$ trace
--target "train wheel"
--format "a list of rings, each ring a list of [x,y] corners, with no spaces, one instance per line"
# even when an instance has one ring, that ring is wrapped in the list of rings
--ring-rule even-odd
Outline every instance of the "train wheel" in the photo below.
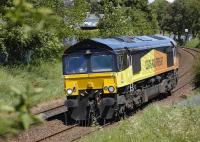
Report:
[[[126,109],[125,105],[120,105],[122,106],[119,106],[117,111],[114,117],[115,122],[116,121],[120,121],[121,119],[125,119],[126,115]]]

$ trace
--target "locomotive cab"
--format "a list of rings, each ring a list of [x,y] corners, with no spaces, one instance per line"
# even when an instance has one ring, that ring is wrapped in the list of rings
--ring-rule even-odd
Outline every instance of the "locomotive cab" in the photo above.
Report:
[[[63,58],[63,70],[65,81],[66,96],[73,96],[80,95],[80,91],[93,90],[98,90],[105,94],[115,93],[116,91],[116,86],[114,85],[115,81],[116,64],[115,55],[111,53],[107,52],[92,52],[91,50],[87,50],[86,53],[73,53],[68,55],[64,55]]]

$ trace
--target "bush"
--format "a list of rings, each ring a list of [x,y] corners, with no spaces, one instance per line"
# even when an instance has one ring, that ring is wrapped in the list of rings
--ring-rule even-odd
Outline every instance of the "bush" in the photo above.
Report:
[[[10,105],[3,103],[4,104],[0,104],[0,135],[3,135],[4,137],[8,136],[5,134],[13,135],[11,134],[16,134],[22,130],[26,130],[30,128],[31,124],[35,124],[43,121],[38,117],[31,114],[30,109],[30,104],[32,100],[32,97],[38,93],[40,93],[41,89],[39,88],[32,91],[28,88],[27,88],[25,93],[23,93],[19,90],[15,88],[12,88],[12,91],[15,96],[16,102],[18,102],[14,105]]]
[[[189,41],[186,43],[186,47],[193,48],[200,48],[200,39],[198,38],[194,38],[196,39],[193,39]]]
[[[7,62],[8,52],[7,54],[6,47],[5,46],[2,38],[0,38],[0,64],[3,64]]]
[[[34,54],[34,58],[37,59],[39,58],[45,60],[57,58],[60,58],[62,53],[61,51],[65,50],[64,49],[63,43],[61,42],[56,34],[48,32],[44,32],[46,33],[40,33],[35,36],[35,39],[39,39],[40,43],[41,43],[40,46],[39,46],[35,49],[32,50],[36,52],[32,53]],[[38,43],[33,43],[36,44]]]
[[[8,3],[3,1],[3,9],[4,13],[1,13],[0,34],[0,62],[6,62],[8,56],[8,62],[12,64],[21,63],[30,63],[34,59],[43,59],[47,60],[50,58],[56,58],[60,52],[63,46],[62,42],[60,41],[58,36],[60,27],[60,22],[62,18],[56,14],[50,9],[42,6],[42,5],[35,6],[31,3],[29,3],[33,1],[21,0],[12,0]],[[7,56],[4,54],[7,53]]]
[[[77,38],[79,41],[84,39],[88,39],[96,37],[100,36],[99,35],[99,30],[97,29],[95,30],[77,30],[76,33]]]
[[[53,62],[41,62],[40,65],[36,65],[22,66],[23,65],[17,66],[12,66],[1,67],[0,70],[0,79],[1,77],[0,84],[0,103],[2,103],[11,104],[11,105],[16,103],[16,99],[15,96],[9,88],[13,86],[17,88],[22,92],[26,92],[26,86],[28,85],[33,89],[38,87],[43,88],[43,92],[39,95],[33,96],[31,104],[32,106],[41,102],[46,101],[50,99],[53,99],[58,98],[63,96],[63,84],[62,73],[62,69],[60,61],[55,61]]]
[[[196,87],[200,87],[200,58],[199,56],[196,60],[194,67],[195,81],[195,83]]]
[[[13,64],[14,63],[30,63],[32,59],[44,59],[46,60],[50,58],[56,58],[58,57],[60,52],[63,47],[63,45],[55,34],[50,32],[41,32],[33,33],[30,35],[26,35],[21,27],[14,27],[16,28],[12,28],[9,32],[7,32],[3,40],[3,44],[5,47],[6,52],[8,55],[8,61]]]

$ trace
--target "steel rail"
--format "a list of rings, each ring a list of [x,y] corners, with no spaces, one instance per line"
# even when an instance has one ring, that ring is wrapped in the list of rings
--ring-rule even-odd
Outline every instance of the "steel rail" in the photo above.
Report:
[[[40,142],[55,136],[62,133],[70,130],[80,125],[77,124],[76,125],[70,126],[64,129],[54,133],[45,137],[35,141],[36,142]]]

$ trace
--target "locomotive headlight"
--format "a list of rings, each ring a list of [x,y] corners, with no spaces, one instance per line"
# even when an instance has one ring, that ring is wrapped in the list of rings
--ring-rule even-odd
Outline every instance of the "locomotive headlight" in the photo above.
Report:
[[[116,90],[115,89],[113,86],[110,86],[108,89],[109,92],[112,93]]]
[[[72,95],[73,91],[72,89],[67,89],[67,95]]]

